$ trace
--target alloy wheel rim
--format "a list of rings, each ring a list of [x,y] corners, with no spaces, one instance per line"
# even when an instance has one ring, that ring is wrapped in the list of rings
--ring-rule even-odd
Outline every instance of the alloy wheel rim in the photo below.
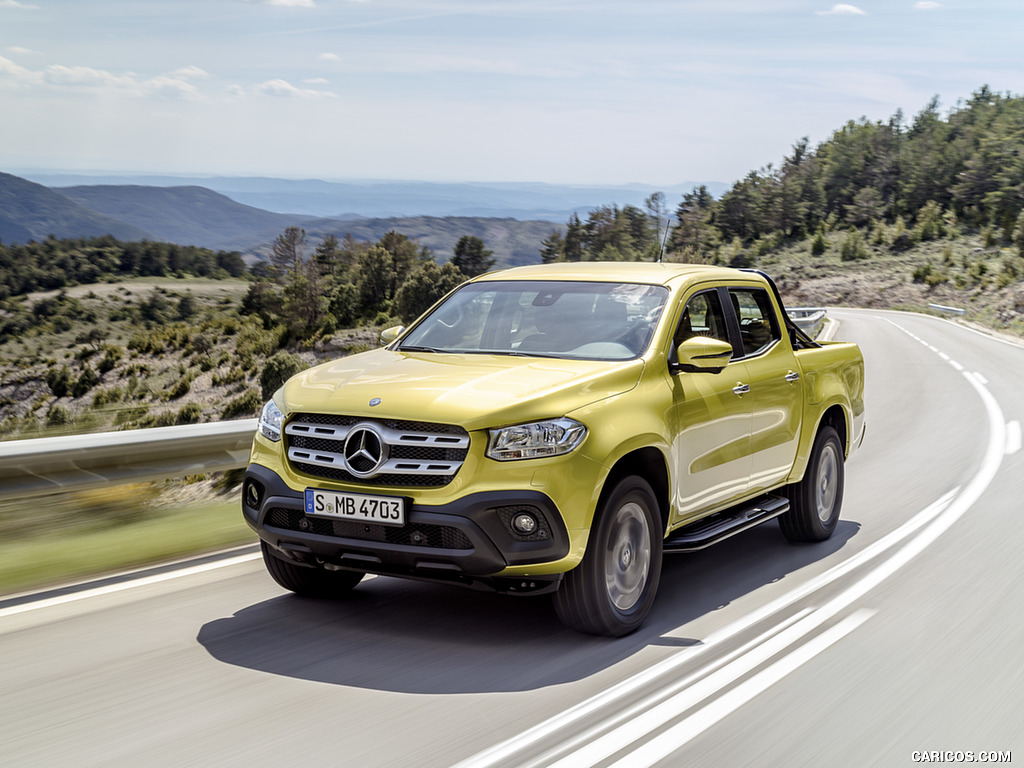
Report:
[[[818,467],[816,487],[816,503],[818,516],[821,522],[828,523],[832,516],[836,502],[838,489],[839,458],[834,446],[830,443],[825,445],[822,454]]]
[[[643,508],[635,502],[629,502],[620,507],[615,516],[614,526],[605,564],[606,586],[609,598],[617,610],[626,611],[635,606],[643,595],[649,576],[651,553],[649,524]]]

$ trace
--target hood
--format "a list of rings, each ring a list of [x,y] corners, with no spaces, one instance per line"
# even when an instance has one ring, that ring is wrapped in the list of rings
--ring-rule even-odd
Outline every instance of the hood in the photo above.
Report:
[[[556,359],[495,355],[419,353],[378,349],[316,366],[291,378],[275,397],[284,412],[325,412],[372,418],[423,421],[454,424],[473,430],[562,416],[578,408],[634,388],[645,365],[642,359],[618,362]],[[379,404],[371,407],[369,402],[379,399]]]

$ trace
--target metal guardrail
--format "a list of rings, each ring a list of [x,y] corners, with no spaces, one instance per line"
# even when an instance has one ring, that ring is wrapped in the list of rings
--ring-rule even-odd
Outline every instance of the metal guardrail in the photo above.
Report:
[[[941,305],[939,304],[929,303],[929,308],[946,313],[960,315],[964,315],[966,311],[964,308],[959,308]]]
[[[139,482],[232,469],[245,466],[257,424],[257,419],[245,420],[0,442],[0,499],[27,497],[49,493],[81,490],[111,484]]]
[[[821,331],[823,327],[827,311],[823,308],[802,307],[792,308],[787,307],[786,312],[797,326],[812,338],[816,338]]]

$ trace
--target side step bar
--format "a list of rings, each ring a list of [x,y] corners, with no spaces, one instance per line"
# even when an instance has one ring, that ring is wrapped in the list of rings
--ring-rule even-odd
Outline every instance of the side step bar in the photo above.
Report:
[[[662,546],[665,553],[676,553],[698,551],[788,511],[790,506],[789,500],[781,496],[766,495],[740,506],[704,518],[671,533]]]

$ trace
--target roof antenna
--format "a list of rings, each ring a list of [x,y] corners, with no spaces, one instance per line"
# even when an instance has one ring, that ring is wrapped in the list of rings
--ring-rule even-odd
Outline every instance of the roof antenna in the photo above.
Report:
[[[658,257],[657,263],[662,263],[668,236],[671,228],[671,217],[667,217],[664,238],[663,236],[661,246]]]

